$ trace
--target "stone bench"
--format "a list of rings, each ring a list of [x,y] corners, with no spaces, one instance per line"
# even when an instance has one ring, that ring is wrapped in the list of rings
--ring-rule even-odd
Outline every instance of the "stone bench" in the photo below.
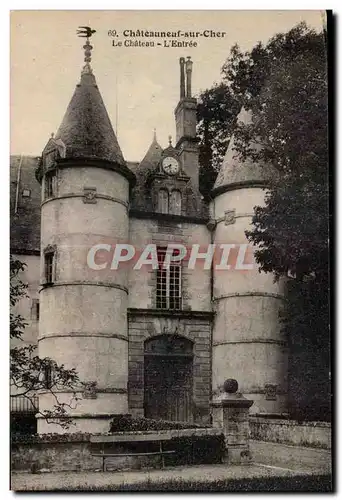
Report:
[[[150,434],[137,434],[135,435],[92,436],[91,442],[96,443],[115,443],[122,442],[120,443],[139,442],[159,442],[159,451],[149,452],[133,452],[111,453],[104,453],[104,449],[102,453],[92,453],[93,456],[102,458],[102,469],[104,473],[106,470],[106,458],[114,457],[137,456],[161,456],[161,467],[165,468],[165,455],[170,455],[175,453],[175,450],[163,450],[163,442],[170,441],[171,437],[170,435]]]

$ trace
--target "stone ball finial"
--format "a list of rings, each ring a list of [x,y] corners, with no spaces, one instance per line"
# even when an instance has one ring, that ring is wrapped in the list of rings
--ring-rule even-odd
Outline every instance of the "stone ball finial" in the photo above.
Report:
[[[223,385],[223,388],[225,392],[230,393],[236,393],[238,389],[238,384],[237,380],[233,379],[226,379]]]

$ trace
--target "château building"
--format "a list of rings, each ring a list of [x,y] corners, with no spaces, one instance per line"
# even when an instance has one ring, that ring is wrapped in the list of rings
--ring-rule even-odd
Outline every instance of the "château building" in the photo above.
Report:
[[[79,388],[81,399],[71,412],[77,429],[86,432],[107,431],[112,414],[127,413],[151,418],[210,423],[210,402],[227,378],[237,378],[240,391],[254,402],[250,412],[263,415],[287,413],[288,396],[288,346],[280,328],[278,315],[284,292],[282,283],[274,283],[271,275],[260,273],[255,265],[242,269],[222,270],[213,265],[197,265],[191,270],[185,261],[173,262],[167,267],[162,266],[168,243],[183,244],[188,250],[196,244],[201,254],[212,245],[231,244],[237,247],[248,244],[244,233],[250,226],[254,206],[263,204],[269,173],[268,168],[238,159],[231,140],[209,201],[203,198],[199,189],[199,150],[196,128],[197,101],[192,94],[192,60],[180,58],[180,97],[174,111],[176,140],[164,149],[159,143],[155,133],[144,157],[139,163],[125,161],[90,64],[86,63],[57,133],[49,139],[39,158],[19,155],[11,157],[11,252],[27,266],[21,278],[28,283],[28,298],[21,301],[18,308],[28,321],[24,341],[36,345],[40,356],[48,356],[68,367],[75,367],[84,385]],[[91,268],[87,260],[89,249],[101,243],[110,245],[130,243],[140,253],[147,245],[156,244],[159,267],[145,266],[139,271],[126,264],[115,269]],[[26,414],[32,410],[23,398],[13,398],[11,411]],[[48,390],[39,394],[39,408],[44,411],[53,405],[53,397]],[[50,424],[38,416],[38,432],[63,432],[58,425]],[[66,402],[71,394],[62,391],[58,396]],[[248,114],[242,110],[238,119],[249,120]]]

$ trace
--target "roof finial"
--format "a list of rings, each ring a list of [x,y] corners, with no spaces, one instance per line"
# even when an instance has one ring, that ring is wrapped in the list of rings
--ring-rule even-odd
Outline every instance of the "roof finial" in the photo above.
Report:
[[[96,31],[87,26],[80,26],[78,30],[77,31],[77,35],[80,37],[86,37],[87,39],[85,45],[83,46],[84,52],[85,57],[84,58],[85,64],[82,71],[82,74],[92,74],[92,70],[90,65],[91,59],[91,52],[93,48],[94,47],[90,44],[89,39]]]
[[[168,136],[169,146],[172,146],[172,136],[170,135]]]
[[[54,132],[51,133],[51,138],[54,138]]]
[[[157,141],[156,130],[156,128],[154,128],[153,131],[153,141]]]

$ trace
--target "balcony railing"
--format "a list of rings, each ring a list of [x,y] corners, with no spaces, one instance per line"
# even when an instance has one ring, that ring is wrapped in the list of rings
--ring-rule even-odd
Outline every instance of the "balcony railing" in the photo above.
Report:
[[[33,404],[32,403],[28,398],[21,396],[17,396],[15,397],[11,397],[10,400],[10,411],[12,412],[23,413],[36,413],[38,406],[38,397],[34,397],[32,398]],[[35,406],[32,405],[34,404]]]

